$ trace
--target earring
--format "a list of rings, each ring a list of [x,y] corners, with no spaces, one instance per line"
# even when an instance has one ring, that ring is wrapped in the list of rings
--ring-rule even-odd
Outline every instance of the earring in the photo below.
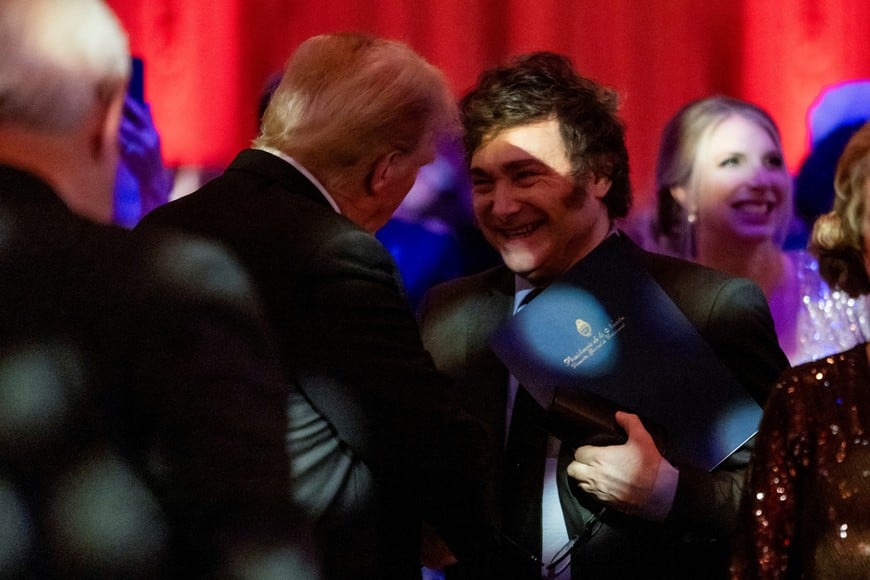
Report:
[[[686,215],[685,228],[683,234],[683,240],[682,257],[686,259],[694,260],[696,251],[696,225],[698,216],[695,210],[693,209]]]

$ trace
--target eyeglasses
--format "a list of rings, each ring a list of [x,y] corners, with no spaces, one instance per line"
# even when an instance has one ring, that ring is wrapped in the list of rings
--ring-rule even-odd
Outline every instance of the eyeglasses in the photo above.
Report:
[[[546,579],[553,580],[569,566],[571,561],[570,556],[572,551],[577,544],[588,541],[598,532],[602,524],[601,519],[607,508],[603,507],[586,522],[582,533],[572,538],[556,552],[550,560],[546,563],[534,554],[529,552],[518,544],[508,536],[503,536],[512,546],[524,553],[527,557],[541,566],[547,573]]]

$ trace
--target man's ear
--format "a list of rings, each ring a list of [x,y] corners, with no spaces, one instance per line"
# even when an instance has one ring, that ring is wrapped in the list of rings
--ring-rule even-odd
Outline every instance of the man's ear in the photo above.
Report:
[[[108,154],[117,156],[120,152],[118,151],[120,138],[119,134],[121,121],[123,114],[123,108],[126,92],[123,86],[113,91],[108,99],[99,103],[94,109],[89,128],[89,151],[92,158],[99,159]]]
[[[398,158],[402,154],[397,150],[393,150],[379,157],[375,163],[368,180],[369,192],[372,194],[378,194],[391,184],[395,170],[395,164]]]
[[[586,188],[588,193],[592,195],[597,199],[601,200],[609,191],[613,181],[609,177],[603,176],[593,176],[589,181]]]

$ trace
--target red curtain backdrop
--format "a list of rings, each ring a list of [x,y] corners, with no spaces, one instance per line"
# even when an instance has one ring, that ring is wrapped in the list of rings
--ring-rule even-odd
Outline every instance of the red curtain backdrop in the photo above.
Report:
[[[770,111],[782,128],[788,165],[795,171],[807,151],[806,112],[822,88],[848,79],[870,77],[870,43],[863,41],[870,21],[870,2],[859,0],[820,2],[814,0],[574,0],[212,0],[205,3],[176,0],[108,0],[129,32],[133,53],[145,58],[145,91],[163,140],[167,164],[220,168],[251,141],[257,130],[256,116],[258,97],[269,75],[279,70],[298,43],[313,34],[350,30],[364,31],[405,41],[446,72],[457,98],[472,85],[481,69],[520,52],[543,49],[569,54],[583,74],[619,90],[622,98],[638,206],[650,202],[658,134],[669,116],[688,100],[718,92],[753,101]]]

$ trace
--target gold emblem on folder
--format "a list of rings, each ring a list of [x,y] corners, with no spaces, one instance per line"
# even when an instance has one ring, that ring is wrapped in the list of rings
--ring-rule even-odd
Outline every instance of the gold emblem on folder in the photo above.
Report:
[[[577,319],[575,322],[576,328],[578,333],[584,337],[591,337],[592,329],[589,323],[581,319]]]

